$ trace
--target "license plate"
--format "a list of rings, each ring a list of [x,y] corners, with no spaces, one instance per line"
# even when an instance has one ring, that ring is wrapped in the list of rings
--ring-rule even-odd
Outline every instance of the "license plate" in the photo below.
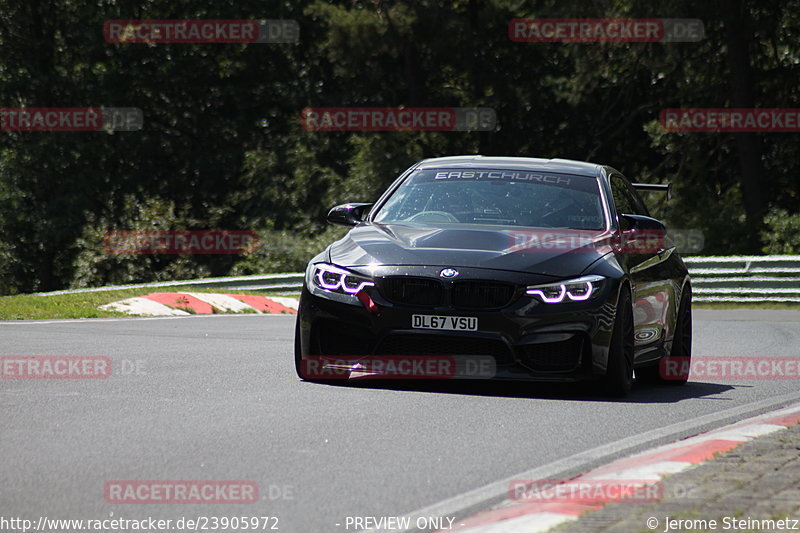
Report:
[[[478,317],[439,316],[433,315],[412,315],[412,328],[419,329],[428,329],[458,331],[477,331],[478,327]]]

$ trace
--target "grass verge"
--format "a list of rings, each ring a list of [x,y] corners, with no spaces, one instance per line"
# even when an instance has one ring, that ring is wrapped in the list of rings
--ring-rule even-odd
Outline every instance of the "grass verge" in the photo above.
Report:
[[[123,299],[145,295],[155,292],[191,292],[248,294],[267,296],[280,296],[282,293],[251,290],[236,290],[205,288],[199,288],[192,286],[171,286],[167,287],[149,287],[85,293],[39,296],[35,294],[30,294],[7,296],[0,297],[0,320],[63,319],[92,318],[131,316],[123,313],[101,310],[99,306]]]

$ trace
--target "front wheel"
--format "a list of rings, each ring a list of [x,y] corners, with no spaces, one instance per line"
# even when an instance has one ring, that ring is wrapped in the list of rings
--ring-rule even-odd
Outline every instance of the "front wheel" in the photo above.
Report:
[[[308,359],[304,362],[302,358],[301,335],[299,312],[296,322],[295,330],[294,349],[295,369],[299,378],[306,381],[317,383],[328,383],[332,380],[320,377],[319,372],[315,372],[316,365],[310,364]]]
[[[683,292],[678,309],[672,345],[670,353],[661,359],[658,365],[651,366],[637,370],[637,378],[645,382],[677,386],[686,384],[688,380],[692,349],[692,323],[691,292],[688,286]]]
[[[610,341],[606,374],[603,380],[603,391],[612,396],[623,397],[630,392],[633,378],[634,327],[633,322],[633,314],[630,294],[628,288],[622,287],[618,301],[611,342]]]
[[[299,313],[296,321],[295,330],[294,347],[294,351],[295,367],[297,375],[302,379],[305,379],[304,373],[302,371],[302,355],[300,335],[300,328]]]

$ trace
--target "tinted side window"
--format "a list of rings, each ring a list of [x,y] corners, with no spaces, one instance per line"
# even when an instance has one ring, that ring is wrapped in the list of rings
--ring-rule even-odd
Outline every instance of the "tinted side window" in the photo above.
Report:
[[[618,175],[612,175],[610,182],[611,184],[613,198],[616,208],[618,214],[641,214],[637,208],[637,202],[631,193],[628,189],[626,184],[622,178]]]
[[[618,212],[621,213],[635,214],[639,215],[650,216],[648,209],[638,193],[626,179],[619,175],[613,175],[611,179],[612,189],[615,202],[621,201],[631,210],[621,210],[618,206]],[[618,197],[625,198],[618,201]],[[616,205],[619,206],[618,202]]]

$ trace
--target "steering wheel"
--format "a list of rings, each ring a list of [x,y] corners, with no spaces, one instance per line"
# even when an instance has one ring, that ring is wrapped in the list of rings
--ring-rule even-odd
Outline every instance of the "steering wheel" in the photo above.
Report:
[[[438,222],[451,222],[458,223],[459,221],[453,214],[443,211],[433,211],[422,211],[410,217],[407,221],[413,222],[417,221]]]

